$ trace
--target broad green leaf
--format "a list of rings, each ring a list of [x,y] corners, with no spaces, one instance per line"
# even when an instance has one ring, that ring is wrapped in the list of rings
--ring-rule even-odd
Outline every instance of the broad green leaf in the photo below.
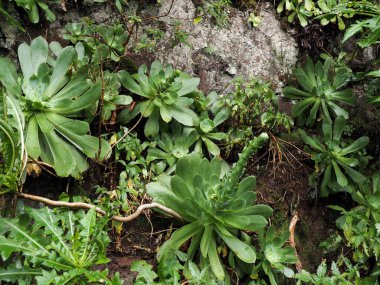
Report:
[[[144,133],[146,137],[153,137],[157,135],[159,131],[159,109],[155,109],[149,117],[145,125],[144,129]]]
[[[231,237],[224,235],[218,230],[217,229],[218,234],[232,251],[243,261],[247,263],[254,263],[256,260],[256,254],[252,247],[244,243],[235,237]]]
[[[237,210],[234,212],[238,215],[258,215],[268,218],[272,215],[273,211],[274,210],[270,207],[266,205],[258,204],[259,205],[254,205],[243,209]]]
[[[338,184],[343,187],[346,186],[347,186],[348,182],[347,178],[344,175],[337,163],[333,160],[331,162],[333,166],[337,180]]]
[[[210,241],[212,237],[213,239],[213,233],[214,227],[211,225],[207,225],[204,230],[200,244],[200,248],[201,252],[204,257],[207,257],[208,253],[209,245],[210,247]]]
[[[342,133],[343,133],[344,128],[346,124],[344,117],[340,116],[335,120],[333,130],[333,139],[338,142],[340,141]]]
[[[302,86],[308,90],[311,91],[314,87],[316,85],[316,81],[313,62],[309,56],[306,61],[302,67],[304,72],[305,77],[298,77],[303,73],[301,72],[295,72],[295,74],[297,77],[297,79],[301,86]],[[301,25],[303,24],[301,20]]]
[[[379,77],[380,77],[380,69],[378,70],[372,71],[367,73],[366,76]]]
[[[364,175],[352,168],[344,164],[340,164],[344,169],[348,175],[352,178],[353,181],[359,185],[360,185],[366,181],[366,179]],[[338,162],[339,164],[339,161]]]
[[[179,104],[175,104],[169,108],[170,111],[173,118],[180,123],[186,126],[195,126],[199,124],[199,119],[195,112],[184,106]]]
[[[58,92],[52,96],[49,101],[54,103],[65,99],[74,99],[83,94],[89,89],[91,85],[86,79],[88,75],[87,74],[85,70],[80,70],[80,71],[72,76],[69,82]]]
[[[320,102],[319,97],[315,102],[313,106],[310,111],[306,124],[308,125],[312,125],[315,120],[316,120],[317,114],[318,111],[320,106]]]
[[[315,98],[311,97],[306,99],[305,99],[298,102],[293,106],[292,111],[292,115],[295,117],[297,117],[301,115],[306,109],[311,107],[315,102]]]
[[[213,142],[207,138],[206,137],[202,137],[202,140],[205,142],[208,152],[214,156],[219,156],[220,154],[220,150],[218,146]]]
[[[75,59],[77,55],[75,49],[72,47],[67,47],[62,50],[62,51],[57,60],[52,74],[50,80],[49,84],[44,93],[44,95],[48,97],[52,97],[55,93],[59,91],[58,88],[62,82],[65,78],[65,76],[69,69],[71,65]]]
[[[170,110],[168,109],[166,105],[164,105],[160,107],[160,112],[161,118],[162,118],[164,122],[168,123],[172,120],[172,116]]]
[[[169,240],[164,243],[160,249],[158,255],[158,259],[159,261],[164,257],[171,251],[179,249],[179,247],[192,237],[198,233],[202,228],[199,223],[198,221],[191,223],[182,227],[174,232]]]
[[[288,87],[290,86],[283,88],[283,93],[285,96],[286,97],[290,99],[300,99],[307,98],[311,97],[311,94],[307,92],[302,91],[293,87]]]
[[[348,112],[341,107],[334,103],[335,102],[330,101],[329,100],[328,105],[334,112],[336,116],[337,117],[342,116],[346,119],[350,118],[349,117],[349,116]]]
[[[345,67],[340,67],[335,73],[332,86],[334,89],[338,89],[343,87],[344,86],[350,81],[352,76],[352,72],[349,68]],[[341,90],[342,94],[340,97],[341,97],[343,102],[346,102],[344,98],[346,97],[348,101],[346,101],[352,105],[355,98],[351,89],[346,89],[342,91]]]
[[[200,79],[198,78],[192,78],[190,79],[186,79],[182,80],[182,86],[180,90],[178,90],[178,96],[183,96],[188,94],[196,90],[200,82]]]
[[[54,162],[53,165],[56,171],[59,176],[68,176],[72,173],[75,168],[75,162],[72,154],[68,150],[65,146],[64,142],[62,141],[54,131],[54,126],[47,120],[45,116],[41,114],[36,114],[37,121],[39,126],[42,131],[47,143],[47,145],[51,151],[52,157]]]
[[[180,214],[186,221],[192,220],[192,217],[187,215],[184,208],[183,207],[183,203],[184,201],[177,197],[171,190],[169,185],[166,185],[161,182],[152,182],[148,184],[147,184],[146,188],[149,195],[154,198],[154,201],[158,202],[171,209],[174,210]]]
[[[170,181],[171,187],[176,195],[180,198],[184,200],[187,198],[195,198],[193,194],[189,188],[190,188],[190,185],[186,184],[184,180],[180,177],[177,175],[173,176]]]
[[[256,177],[254,176],[249,176],[245,178],[239,183],[239,187],[237,192],[237,196],[239,196],[246,192],[250,191],[254,191],[256,187]]]
[[[309,145],[316,150],[320,152],[324,152],[325,150],[325,148],[317,138],[313,138],[307,135],[306,134],[306,133],[300,130],[300,132],[301,136],[305,143]]]
[[[143,93],[140,87],[130,75],[129,73],[125,71],[120,71],[119,74],[120,80],[123,86],[127,89],[133,93],[144,97],[149,98],[149,96],[148,95]]]
[[[28,13],[28,17],[30,22],[34,24],[38,23],[39,21],[39,16],[38,7],[36,2],[32,2],[31,1],[30,6]]]
[[[118,95],[111,101],[115,104],[120,105],[127,105],[131,104],[133,100],[132,97],[124,95]]]
[[[351,153],[355,152],[367,146],[369,142],[369,138],[365,136],[363,137],[361,137],[353,142],[352,144],[345,148],[341,151],[340,155],[344,156]]]
[[[22,43],[18,48],[18,56],[24,80],[28,80],[30,77],[34,75],[34,69],[32,64],[30,63],[32,62],[31,55],[31,50],[29,45],[25,43]],[[38,68],[37,66],[36,69]]]
[[[208,133],[213,130],[213,129],[215,126],[213,121],[208,118],[206,118],[201,121],[199,126],[202,131],[206,133]]]
[[[219,258],[217,251],[215,238],[213,232],[209,243],[208,253],[210,264],[212,270],[215,275],[219,280],[223,280],[225,276],[224,270]]]
[[[31,54],[31,62],[28,62],[28,64],[32,64],[33,72],[33,74],[37,74],[37,71],[40,65],[47,62],[48,54],[48,44],[46,40],[42,37],[41,36],[36,38],[31,42],[30,48]]]
[[[80,94],[76,95],[79,97],[74,100],[68,101],[62,101],[66,104],[63,104],[56,106],[51,109],[51,111],[56,113],[59,114],[68,116],[72,115],[76,115],[78,112],[90,107],[94,105],[99,98],[101,94],[101,83],[99,82],[91,86],[85,93]]]
[[[229,118],[230,114],[228,110],[226,109],[222,109],[216,114],[213,120],[214,124],[214,127],[216,127],[218,126]]]

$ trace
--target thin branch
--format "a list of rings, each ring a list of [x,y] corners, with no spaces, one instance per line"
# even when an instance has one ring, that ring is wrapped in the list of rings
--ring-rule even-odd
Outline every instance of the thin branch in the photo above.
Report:
[[[17,192],[17,196],[27,199],[40,202],[45,204],[49,206],[58,207],[63,207],[83,209],[90,209],[95,208],[96,212],[104,216],[108,215],[104,210],[94,205],[82,202],[73,202],[57,201],[49,199],[44,197]],[[177,219],[183,221],[183,219],[177,212],[162,205],[157,203],[150,203],[148,204],[144,204],[139,206],[135,212],[127,216],[112,216],[111,220],[122,222],[130,222],[134,220],[140,216],[142,212],[148,209],[157,208],[163,211]]]

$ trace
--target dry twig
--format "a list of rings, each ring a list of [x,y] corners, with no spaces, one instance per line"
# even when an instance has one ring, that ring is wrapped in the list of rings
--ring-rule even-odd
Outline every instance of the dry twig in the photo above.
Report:
[[[295,252],[295,254],[298,260],[296,264],[296,268],[298,272],[300,272],[302,268],[302,264],[298,255],[296,247],[295,238],[295,229],[296,225],[299,220],[299,217],[297,212],[295,212],[295,213],[291,220],[289,227],[290,236],[289,239],[290,246],[294,248]]]
[[[94,205],[82,202],[73,202],[57,201],[49,199],[44,197],[17,192],[17,195],[20,197],[31,200],[41,202],[49,206],[58,207],[78,208],[83,209],[90,209],[95,208],[96,212],[104,216],[107,214],[104,210]],[[139,206],[135,212],[127,216],[112,216],[111,220],[122,222],[130,222],[134,220],[139,217],[141,213],[148,209],[157,208],[165,212],[179,220],[183,220],[181,216],[177,212],[162,205],[157,203],[150,203],[148,204],[144,204]]]

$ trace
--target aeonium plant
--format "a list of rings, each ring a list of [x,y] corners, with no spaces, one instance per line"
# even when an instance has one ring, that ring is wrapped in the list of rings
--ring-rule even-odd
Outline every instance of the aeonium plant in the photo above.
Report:
[[[253,175],[240,180],[249,157],[254,152],[266,142],[268,136],[264,133],[250,142],[243,151],[238,162],[227,172],[223,170],[221,160],[215,158],[210,161],[197,155],[193,155],[179,160],[177,164],[175,175],[171,177],[167,176],[156,182],[148,183],[147,188],[148,194],[152,196],[154,200],[174,210],[181,215],[188,224],[175,231],[171,237],[161,248],[157,258],[161,260],[170,253],[180,248],[186,241],[191,240],[187,253],[190,261],[199,250],[201,257],[211,268],[216,277],[222,281],[225,276],[225,272],[219,257],[218,246],[222,243],[226,245],[236,257],[247,263],[252,264],[256,261],[256,252],[252,246],[243,242],[239,237],[239,232],[243,230],[248,231],[256,231],[264,228],[267,223],[266,219],[271,215],[272,209],[265,205],[254,205],[256,201],[256,193],[254,192],[256,180]]]
[[[291,86],[284,88],[283,92],[286,97],[290,99],[298,100],[292,109],[292,115],[298,118],[301,125],[305,124],[311,127],[317,119],[320,118],[331,123],[333,118],[342,116],[348,120],[348,112],[338,104],[354,105],[355,99],[352,89],[347,88],[343,89],[350,80],[352,76],[351,70],[346,67],[335,68],[334,63],[331,59],[326,59],[323,65],[319,60],[315,65],[309,57],[303,66],[295,69],[294,72],[298,82],[302,89],[298,89]]]
[[[154,161],[159,161],[163,162],[167,166],[166,173],[171,174],[175,170],[177,161],[181,158],[188,156],[192,153],[193,146],[198,139],[198,135],[194,129],[188,128],[184,128],[178,123],[173,123],[171,126],[170,132],[166,132],[162,133],[160,137],[157,137],[148,150],[148,154],[147,159],[149,162]]]
[[[71,46],[62,49],[56,57],[49,50],[49,45],[44,38],[38,37],[32,41],[30,45],[23,43],[18,47],[18,56],[21,68],[21,74],[17,73],[14,63],[8,59],[0,58],[0,81],[5,88],[6,95],[18,100],[25,118],[26,126],[26,148],[29,156],[35,159],[39,159],[53,166],[58,176],[77,176],[89,166],[85,157],[103,159],[109,151],[110,147],[105,140],[89,135],[89,124],[81,119],[85,110],[96,104],[101,92],[101,82],[91,82],[85,69],[76,70],[72,67],[77,57],[77,51]]]
[[[366,181],[365,176],[355,169],[359,166],[360,162],[358,152],[364,149],[369,142],[369,138],[365,136],[359,138],[350,144],[343,146],[341,139],[346,122],[343,116],[339,116],[332,125],[326,121],[322,126],[324,137],[322,142],[316,137],[311,137],[301,130],[301,135],[304,141],[310,148],[311,158],[315,161],[317,175],[323,175],[320,195],[325,198],[331,192],[335,192],[346,189],[347,192],[349,183],[355,183],[360,185]]]
[[[144,128],[144,132],[147,137],[153,137],[157,135],[160,129],[160,118],[164,123],[169,123],[173,119],[185,126],[195,126],[199,124],[199,119],[196,113],[188,107],[193,104],[193,99],[189,97],[192,92],[196,91],[199,84],[199,78],[193,78],[188,74],[174,69],[169,65],[163,66],[160,62],[156,61],[152,63],[149,73],[146,65],[140,66],[137,74],[131,75],[125,71],[120,71],[120,77],[122,85],[132,93],[142,97],[144,100],[136,104],[132,111],[127,109],[123,110],[119,115],[119,121],[125,124],[135,117],[140,114],[144,117],[148,118]]]

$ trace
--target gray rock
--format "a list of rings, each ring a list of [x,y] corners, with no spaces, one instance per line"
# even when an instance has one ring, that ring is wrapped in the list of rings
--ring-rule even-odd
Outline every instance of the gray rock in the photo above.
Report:
[[[169,63],[178,68],[201,78],[200,88],[206,93],[214,90],[221,94],[229,90],[227,86],[233,77],[242,76],[248,79],[253,76],[272,82],[274,88],[280,90],[297,61],[298,50],[295,41],[292,36],[284,31],[276,17],[276,13],[271,5],[267,3],[260,5],[256,12],[263,19],[258,28],[251,28],[247,21],[248,15],[238,10],[231,8],[229,15],[230,24],[223,28],[218,27],[208,19],[204,19],[196,25],[193,22],[196,12],[196,8],[191,0],[173,0],[162,0],[161,4],[141,4],[135,0],[130,0],[125,10],[127,15],[136,14],[144,18],[159,16],[155,21],[143,21],[136,33],[134,32],[130,42],[131,49],[134,43],[140,39],[145,28],[150,26],[158,27],[165,32],[165,37],[158,43],[157,50],[151,54],[131,55],[133,61],[138,65],[145,63],[150,64],[152,60],[157,59],[164,63]],[[39,30],[37,26],[30,26],[34,29],[33,37],[39,33],[47,36],[48,41],[55,40],[65,44],[62,38],[64,24],[70,22],[81,21],[84,15],[98,23],[111,23],[121,20],[120,14],[109,5],[95,5],[91,2],[85,1],[84,6],[85,14],[82,10],[72,10],[64,12],[59,9],[55,11],[59,21],[52,23],[47,23],[43,30]],[[0,47],[7,49],[14,48],[24,40],[28,41],[27,35],[20,32],[15,28],[6,25],[1,27],[5,37],[5,42],[0,42]],[[173,47],[173,38],[176,27],[173,23],[179,21],[181,29],[189,34],[186,44],[180,43]]]
[[[186,71],[201,78],[201,87],[206,92],[213,90],[221,92],[234,76],[241,76],[248,78],[254,76],[273,83],[276,89],[280,90],[297,61],[298,49],[295,41],[292,36],[283,31],[279,22],[275,17],[275,11],[270,4],[261,5],[259,11],[262,22],[258,28],[251,28],[247,21],[248,16],[241,12],[233,9],[230,14],[230,25],[223,28],[218,27],[207,20],[202,20],[197,26],[192,22],[195,16],[196,8],[191,0],[175,0],[170,10],[172,0],[163,0],[159,15],[170,13],[165,17],[158,18],[166,25],[166,34],[169,38],[173,33],[173,21],[180,21],[182,29],[190,35],[186,42],[191,46],[179,44],[173,48],[166,40],[161,41],[155,54],[156,59],[169,63],[178,68]]]

